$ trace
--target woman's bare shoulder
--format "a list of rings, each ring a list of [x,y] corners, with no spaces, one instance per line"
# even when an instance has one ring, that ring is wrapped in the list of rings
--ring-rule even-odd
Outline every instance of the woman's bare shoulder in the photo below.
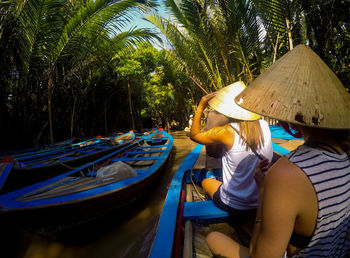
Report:
[[[281,171],[288,170],[296,171],[301,168],[299,168],[299,167],[290,161],[285,157],[281,157],[272,165],[270,169],[274,169],[272,170],[277,171],[283,172]],[[275,173],[277,173],[276,171]]]
[[[294,194],[297,190],[305,189],[305,186],[311,184],[307,177],[305,173],[295,164],[290,161],[286,157],[282,157],[274,163],[269,169],[266,175],[265,182],[269,185],[274,187],[278,187],[282,189],[285,188],[286,190],[291,189]]]
[[[217,126],[207,131],[209,134],[216,135],[223,135],[225,136],[233,134],[233,128],[229,125],[231,124],[227,124],[222,126]]]

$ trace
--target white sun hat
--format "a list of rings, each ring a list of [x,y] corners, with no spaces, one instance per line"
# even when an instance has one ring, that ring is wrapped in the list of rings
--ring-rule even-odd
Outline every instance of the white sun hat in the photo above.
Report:
[[[261,118],[261,116],[249,111],[242,108],[237,105],[234,100],[237,95],[243,91],[246,87],[244,83],[240,81],[238,81],[217,91],[216,96],[212,99],[208,103],[213,109],[226,116],[237,119],[242,120],[246,120],[250,121],[253,120],[257,120]]]

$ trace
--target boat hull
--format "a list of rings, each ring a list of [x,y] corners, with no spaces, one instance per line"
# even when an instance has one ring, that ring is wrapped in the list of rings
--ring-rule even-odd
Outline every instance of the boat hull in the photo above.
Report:
[[[130,133],[130,140],[124,143],[113,146],[109,146],[101,150],[96,151],[92,151],[88,154],[82,155],[62,161],[56,162],[54,161],[55,157],[52,158],[47,161],[43,160],[43,163],[35,166],[25,167],[15,166],[10,174],[6,180],[6,182],[0,189],[0,193],[4,193],[12,191],[61,174],[87,163],[100,158],[108,154],[123,148],[129,145],[135,138],[134,134]],[[78,153],[82,150],[78,149],[74,149],[64,154],[69,155]],[[124,137],[127,135],[129,134],[125,134]]]
[[[4,194],[0,196],[0,207],[3,206],[0,214],[5,217],[13,219],[19,222],[23,225],[30,225],[35,228],[44,227],[48,227],[55,230],[70,227],[93,220],[130,205],[139,199],[145,197],[147,192],[157,180],[170,156],[173,142],[172,136],[164,132],[164,135],[169,139],[165,145],[153,146],[146,144],[145,140],[141,139],[122,149],[121,153],[113,153],[101,158],[93,165],[85,165],[81,168],[12,192]],[[124,179],[114,178],[113,175],[102,176],[98,174],[99,169],[116,163],[119,161],[133,167],[135,175]],[[84,171],[85,175],[81,176]]]

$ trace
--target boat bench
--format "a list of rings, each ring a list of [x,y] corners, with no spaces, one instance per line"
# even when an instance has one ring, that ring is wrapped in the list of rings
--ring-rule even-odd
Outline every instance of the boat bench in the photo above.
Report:
[[[166,150],[149,150],[147,151],[134,151],[128,152],[128,155],[135,154],[140,154],[155,153],[163,152]]]
[[[184,220],[214,220],[212,219],[219,220],[223,220],[229,217],[228,213],[227,212],[220,209],[215,206],[212,200],[205,200],[207,201],[189,202],[185,202],[184,205],[184,209],[183,214]]]
[[[107,149],[111,147],[112,146],[96,146],[93,148],[98,149]]]
[[[160,156],[151,156],[149,157],[142,157],[126,158],[122,158],[124,157],[115,159],[114,158],[113,162],[120,161],[124,161],[122,162],[129,161],[136,161],[153,160],[158,160],[164,158]]]
[[[159,148],[167,147],[169,144],[165,144],[163,145],[159,145],[145,146],[140,146],[135,149],[135,150],[144,149]]]
[[[166,137],[161,137],[163,138],[154,138],[146,139],[146,142],[150,142],[155,143],[168,140],[170,138]]]

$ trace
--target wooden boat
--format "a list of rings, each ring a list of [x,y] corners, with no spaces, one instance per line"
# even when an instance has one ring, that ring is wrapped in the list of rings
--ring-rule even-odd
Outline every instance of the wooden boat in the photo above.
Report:
[[[50,144],[43,145],[24,149],[13,150],[1,151],[0,154],[0,158],[7,156],[12,156],[19,155],[17,156],[24,155],[25,155],[29,153],[37,153],[44,150],[58,148],[72,144],[76,139],[72,138],[70,139],[61,141]]]
[[[199,143],[183,161],[175,174],[170,186],[163,208],[157,229],[157,233],[148,257],[155,258],[160,257],[164,258],[171,257],[182,257],[186,258],[193,257],[212,257],[212,254],[206,245],[205,238],[208,233],[214,229],[220,231],[237,235],[238,239],[244,242],[244,225],[239,232],[234,230],[225,222],[228,222],[228,213],[216,207],[212,201],[206,197],[204,192],[200,185],[202,180],[207,177],[207,170],[205,167],[205,148]],[[274,160],[290,151],[273,142],[274,154]],[[280,128],[275,128],[273,136],[283,137],[278,139],[281,140],[298,140],[285,135],[284,139]],[[214,176],[218,179],[222,178],[222,169],[216,169],[211,171],[211,177]]]
[[[63,162],[70,163],[66,161],[76,160],[84,156],[93,154],[100,151],[105,151],[124,144],[130,142],[135,139],[135,135],[132,131],[124,134],[113,137],[107,138],[101,138],[97,141],[95,140],[85,141],[81,143],[73,144],[69,148],[52,151],[24,157],[15,157],[17,167],[22,168],[28,169],[40,167],[44,167],[51,166],[52,163]]]
[[[173,140],[172,136],[164,131],[157,131],[152,134],[146,136],[130,144],[91,163],[83,165],[79,168],[41,182],[19,189],[15,191],[0,195],[1,215],[21,219],[25,224],[63,225],[67,226],[76,224],[86,221],[104,214],[111,210],[122,207],[138,198],[150,185],[159,175],[169,156],[173,145]],[[163,138],[167,138],[167,142],[160,145],[150,145],[145,142],[150,138]],[[109,169],[113,169],[119,167],[114,173],[105,172]],[[126,168],[129,174],[120,168]]]
[[[146,138],[146,143],[150,145],[154,145],[165,144],[166,140],[167,142],[167,137],[152,137],[147,139]],[[161,131],[164,129],[158,129]],[[150,132],[145,132],[146,134]]]
[[[47,155],[64,150],[70,150],[74,148],[81,147],[86,145],[93,144],[100,142],[103,138],[101,136],[97,136],[89,139],[79,140],[74,138],[54,144],[50,144],[38,147],[29,148],[24,150],[20,150],[13,152],[9,151],[4,153],[3,154],[0,158],[2,158],[6,156],[12,156],[18,159],[27,158],[35,158],[36,156]]]
[[[75,145],[70,148],[66,148],[23,157],[15,157],[15,164],[12,171],[6,179],[6,184],[0,185],[1,193],[11,191],[34,183],[73,169],[75,167],[80,166],[88,162],[99,158],[107,154],[117,150],[129,144],[135,139],[135,135],[132,131],[131,132],[97,141],[92,140],[92,143],[85,145],[86,141],[83,142],[82,145]]]

